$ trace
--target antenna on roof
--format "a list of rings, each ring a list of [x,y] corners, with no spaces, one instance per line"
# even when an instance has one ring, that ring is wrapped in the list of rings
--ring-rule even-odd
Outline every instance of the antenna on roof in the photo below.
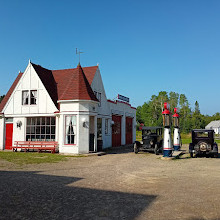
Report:
[[[79,49],[78,51],[76,47],[76,54],[78,54],[79,56],[79,63],[80,65],[80,54],[85,52],[81,52]]]

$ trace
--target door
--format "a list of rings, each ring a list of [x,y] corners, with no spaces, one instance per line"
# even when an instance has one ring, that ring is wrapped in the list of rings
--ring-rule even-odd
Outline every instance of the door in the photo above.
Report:
[[[11,124],[6,124],[6,138],[5,149],[11,150],[12,148],[13,131],[13,123],[9,123]]]
[[[112,126],[112,147],[122,146],[121,145],[121,116],[113,115],[112,116],[112,120],[114,123]]]
[[[97,149],[98,153],[100,151],[102,151],[103,142],[102,137],[102,118],[97,118]]]
[[[132,144],[133,140],[132,136],[133,132],[132,123],[133,119],[129,117],[126,117],[126,144]]]
[[[95,130],[94,123],[94,116],[90,116],[89,127],[89,134],[90,132],[89,137],[89,151],[95,151],[94,147],[95,147],[94,143],[95,139],[95,135],[94,134]]]

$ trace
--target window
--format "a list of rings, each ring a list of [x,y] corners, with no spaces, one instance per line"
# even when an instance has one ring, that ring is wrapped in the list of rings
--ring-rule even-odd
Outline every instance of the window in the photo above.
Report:
[[[76,116],[66,116],[65,121],[65,144],[76,144]]]
[[[36,117],[32,118],[27,118],[26,135],[26,141],[55,141],[55,132],[56,128],[55,117]]]
[[[102,140],[102,118],[97,118],[97,140]]]
[[[98,93],[98,97],[96,98],[100,101],[99,102],[98,106],[101,107],[101,93]]]
[[[37,103],[37,90],[29,90],[31,91],[27,90],[23,90],[25,91],[22,91],[22,105],[30,105],[28,104],[32,105],[36,105]]]
[[[37,90],[31,90],[30,93],[31,94],[30,97],[30,104],[32,105],[36,105],[37,103],[36,104],[37,98]]]
[[[28,105],[29,103],[29,91],[22,91],[22,105]]]
[[[108,123],[109,119],[105,119],[105,134],[108,134]]]
[[[94,91],[94,93],[99,102],[98,106],[101,107],[101,93],[99,92]]]

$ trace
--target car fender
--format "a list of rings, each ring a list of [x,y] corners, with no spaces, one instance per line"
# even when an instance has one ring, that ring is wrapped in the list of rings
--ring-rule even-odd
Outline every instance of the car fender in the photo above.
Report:
[[[137,147],[140,147],[141,143],[139,141],[135,141],[134,144],[136,144]]]
[[[190,143],[189,146],[189,152],[192,152],[194,149],[194,147],[192,143]]]
[[[217,143],[214,143],[213,146],[213,150],[214,152],[218,152],[218,147]]]

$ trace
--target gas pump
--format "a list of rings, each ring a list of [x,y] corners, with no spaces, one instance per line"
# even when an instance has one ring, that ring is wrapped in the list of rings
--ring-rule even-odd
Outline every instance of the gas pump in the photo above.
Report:
[[[171,157],[172,155],[172,147],[171,130],[171,123],[170,110],[169,112],[170,107],[168,103],[164,103],[164,111],[162,112],[163,118],[164,133],[163,146],[163,157]]]
[[[176,108],[174,108],[173,122],[174,130],[174,136],[173,138],[174,142],[174,146],[173,146],[175,151],[179,151],[181,147],[181,139],[180,135],[179,122],[179,117],[180,117],[178,113],[178,109]]]

